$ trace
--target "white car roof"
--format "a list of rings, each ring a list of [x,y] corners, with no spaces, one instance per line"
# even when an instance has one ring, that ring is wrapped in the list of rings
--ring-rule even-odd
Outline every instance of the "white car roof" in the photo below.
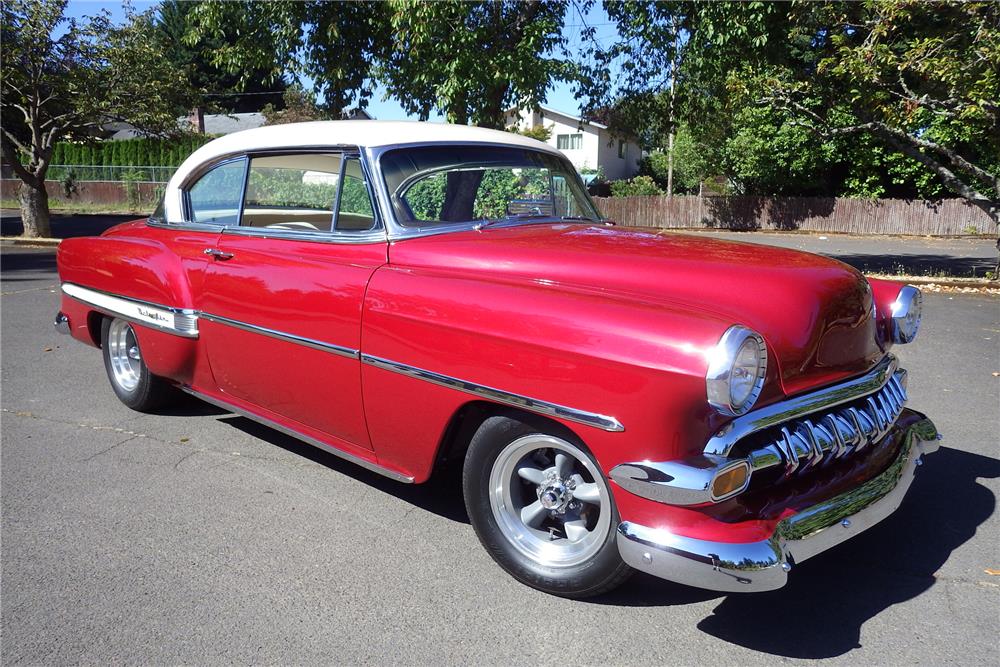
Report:
[[[174,173],[166,187],[165,198],[166,218],[171,221],[178,221],[182,217],[179,187],[191,173],[204,164],[225,156],[243,152],[290,148],[311,148],[327,146],[357,146],[363,148],[379,148],[397,145],[443,142],[461,142],[519,146],[560,155],[559,151],[546,143],[515,133],[470,126],[428,122],[406,121],[346,120],[294,123],[260,127],[232,133],[209,142],[190,155]]]

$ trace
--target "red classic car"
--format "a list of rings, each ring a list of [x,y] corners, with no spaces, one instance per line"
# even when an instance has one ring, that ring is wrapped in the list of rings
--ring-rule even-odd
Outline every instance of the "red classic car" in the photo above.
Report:
[[[225,136],[197,150],[175,173],[155,214],[92,237],[65,240],[57,253],[63,300],[56,327],[101,350],[111,387],[127,407],[150,412],[181,391],[254,419],[400,482],[421,483],[442,465],[462,464],[465,503],[473,528],[490,555],[514,577],[541,590],[574,598],[598,594],[617,586],[635,569],[685,584],[722,591],[765,591],[783,586],[792,567],[864,530],[896,510],[924,454],[938,448],[934,424],[906,407],[908,378],[889,348],[912,341],[920,324],[921,297],[916,288],[870,279],[838,261],[794,251],[618,227],[602,219],[569,161],[545,143],[510,133],[442,124],[343,121],[266,127]]]

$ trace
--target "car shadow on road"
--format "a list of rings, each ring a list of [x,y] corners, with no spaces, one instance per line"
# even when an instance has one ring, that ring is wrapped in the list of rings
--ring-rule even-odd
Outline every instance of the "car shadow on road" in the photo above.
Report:
[[[1000,460],[944,447],[930,456],[900,509],[880,524],[793,569],[786,587],[767,593],[726,595],[710,614],[697,625],[702,632],[746,648],[783,657],[819,659],[843,655],[859,647],[861,626],[893,605],[917,597],[938,583],[936,574],[954,550],[975,536],[977,528],[995,511],[996,497],[976,479],[1000,477]],[[613,604],[649,606],[677,604],[677,599],[700,600],[686,588],[642,576],[601,601]],[[721,595],[707,593],[701,600]]]
[[[986,273],[994,270],[996,259],[988,257],[961,257],[952,255],[932,254],[907,254],[895,255],[851,254],[823,253],[827,256],[850,265],[863,272],[895,275],[900,274],[915,276],[944,276],[984,278]]]
[[[434,477],[426,483],[417,485],[398,482],[331,454],[255,421],[241,416],[232,415],[220,418],[221,421],[250,435],[355,479],[367,485],[394,496],[426,511],[458,523],[469,523],[461,489],[460,468],[450,467],[435,473]]]
[[[56,260],[55,249],[50,252],[30,252],[4,253],[0,259],[0,272],[2,272],[4,281],[15,280],[9,277],[8,273],[24,271],[52,273],[54,279],[56,270]]]

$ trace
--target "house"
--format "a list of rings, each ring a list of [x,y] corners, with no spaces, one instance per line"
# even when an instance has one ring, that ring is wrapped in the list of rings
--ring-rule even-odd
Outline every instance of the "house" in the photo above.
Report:
[[[532,110],[521,109],[514,107],[506,112],[506,128],[522,131],[542,127],[551,130],[547,143],[562,151],[588,182],[599,171],[607,181],[631,178],[638,173],[641,150],[635,138],[614,136],[607,126],[593,121],[584,122],[580,117],[544,106]]]
[[[178,119],[178,125],[197,133],[220,136],[243,130],[260,127],[265,124],[264,114],[257,112],[206,114],[199,108],[194,108],[189,115]],[[109,135],[104,138],[110,140],[115,140],[136,138],[146,136],[130,124],[117,122],[105,125],[103,129]],[[357,107],[343,110],[342,115],[344,119],[359,120],[374,120],[373,116],[364,110]]]

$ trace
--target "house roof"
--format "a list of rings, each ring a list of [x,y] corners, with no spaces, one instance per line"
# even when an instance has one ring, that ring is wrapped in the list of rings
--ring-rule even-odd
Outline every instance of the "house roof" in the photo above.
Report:
[[[222,114],[204,114],[204,134],[222,135],[263,126],[265,121],[263,114],[258,112],[248,112],[244,113]]]

